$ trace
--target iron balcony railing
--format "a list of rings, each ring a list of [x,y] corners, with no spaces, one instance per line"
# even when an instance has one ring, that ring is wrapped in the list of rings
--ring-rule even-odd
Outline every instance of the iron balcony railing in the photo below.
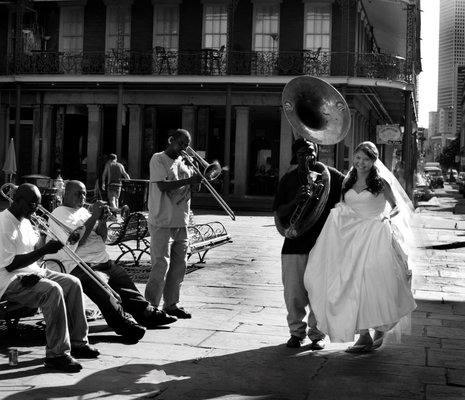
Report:
[[[411,82],[416,78],[408,71],[405,60],[385,54],[360,53],[343,53],[307,50],[299,51],[254,51],[242,52],[234,51],[228,52],[212,49],[204,49],[197,51],[175,51],[156,48],[153,52],[145,53],[130,51],[88,52],[32,52],[9,58],[7,65],[3,66],[3,74],[96,74],[119,75],[246,75],[268,76],[277,75],[296,75],[307,74],[317,76],[349,76],[375,78]]]

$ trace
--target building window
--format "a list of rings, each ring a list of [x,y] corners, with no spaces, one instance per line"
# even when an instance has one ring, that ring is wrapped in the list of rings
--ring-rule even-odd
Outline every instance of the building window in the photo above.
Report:
[[[228,12],[226,4],[210,4],[206,3],[203,7],[203,47],[206,48],[220,49],[222,46],[226,46],[227,42],[228,18]]]
[[[305,3],[304,26],[304,50],[317,50],[319,49],[324,52],[330,51],[331,37],[331,5],[316,5],[307,2]]]
[[[168,51],[175,51],[178,49],[179,29],[179,4],[154,4],[154,17],[153,40],[153,47],[161,47]]]
[[[106,21],[106,51],[115,50],[130,50],[131,17],[131,5],[119,6],[107,6]]]
[[[279,3],[274,4],[257,2],[254,5],[254,18],[253,41],[253,49],[256,51],[278,51],[279,29]]]
[[[71,7],[61,7],[60,12],[60,25],[59,48],[59,52],[82,52],[83,48],[83,38],[84,16],[84,7],[73,6]]]

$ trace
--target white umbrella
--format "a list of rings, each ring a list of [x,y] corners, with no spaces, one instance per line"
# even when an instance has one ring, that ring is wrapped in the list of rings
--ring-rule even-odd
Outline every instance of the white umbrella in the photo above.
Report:
[[[10,141],[8,151],[6,155],[6,157],[3,168],[4,173],[8,176],[8,182],[11,182],[11,178],[13,174],[16,174],[17,167],[16,162],[15,150],[14,146],[14,142],[13,137]]]

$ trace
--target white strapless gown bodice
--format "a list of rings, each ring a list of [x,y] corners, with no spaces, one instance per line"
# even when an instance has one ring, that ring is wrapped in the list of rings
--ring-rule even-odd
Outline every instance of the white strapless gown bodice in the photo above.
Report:
[[[319,329],[328,334],[332,342],[346,342],[354,340],[354,334],[361,329],[376,328],[386,331],[393,327],[402,317],[410,313],[416,307],[407,278],[405,267],[396,256],[392,244],[392,231],[388,221],[381,221],[387,204],[383,193],[376,196],[365,190],[359,193],[351,188],[345,195],[345,201],[337,204],[331,212],[321,233],[314,247],[310,253],[304,279],[304,283],[309,295],[310,305],[315,314]]]

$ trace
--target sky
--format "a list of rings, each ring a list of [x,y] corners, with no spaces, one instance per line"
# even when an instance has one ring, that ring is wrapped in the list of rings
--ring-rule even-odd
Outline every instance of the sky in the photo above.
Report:
[[[428,112],[437,110],[437,93],[438,71],[438,50],[439,28],[439,4],[440,0],[421,0],[421,7],[422,11],[421,16],[421,45],[422,71],[419,75],[419,111],[418,126],[428,128]]]

